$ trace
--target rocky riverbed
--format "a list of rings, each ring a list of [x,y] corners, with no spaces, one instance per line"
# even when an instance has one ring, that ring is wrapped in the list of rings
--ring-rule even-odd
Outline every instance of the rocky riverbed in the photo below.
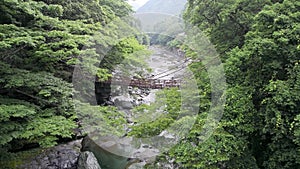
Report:
[[[153,53],[147,60],[148,65],[153,71],[147,75],[149,78],[156,79],[165,80],[174,79],[181,80],[185,72],[186,67],[188,63],[186,59],[182,55],[178,55],[178,53],[169,51],[169,50],[159,47],[155,46],[151,46],[150,49]],[[129,129],[131,125],[134,125],[134,121],[136,118],[134,114],[131,110],[136,106],[143,104],[149,105],[155,102],[156,93],[160,90],[157,89],[133,88],[129,86],[123,91],[112,92],[112,99],[116,106],[119,110],[124,112],[128,121],[125,128]],[[118,140],[119,144],[114,141],[113,145],[119,145],[119,149],[125,151],[126,149],[131,153],[124,154],[124,156],[128,156],[140,159],[142,161],[132,164],[130,168],[142,168],[146,163],[150,163],[154,161],[156,156],[161,152],[157,149],[157,145],[153,145],[146,143],[139,139],[125,138],[113,139]],[[155,140],[166,140],[168,139],[173,140],[174,137],[170,135],[166,132],[162,132]],[[139,144],[129,150],[130,145],[134,145],[135,144]],[[123,148],[120,148],[120,141],[123,145],[122,144]],[[160,110],[156,110],[158,114],[161,113]]]

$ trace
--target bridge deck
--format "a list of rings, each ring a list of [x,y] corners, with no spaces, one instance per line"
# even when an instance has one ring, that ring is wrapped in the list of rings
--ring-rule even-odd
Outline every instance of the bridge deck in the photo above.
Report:
[[[171,79],[166,80],[158,79],[149,79],[135,78],[129,79],[131,78],[113,78],[115,79],[110,79],[106,81],[102,82],[96,80],[96,82],[104,84],[119,85],[129,86],[143,88],[160,89],[174,87],[180,87],[181,80]]]

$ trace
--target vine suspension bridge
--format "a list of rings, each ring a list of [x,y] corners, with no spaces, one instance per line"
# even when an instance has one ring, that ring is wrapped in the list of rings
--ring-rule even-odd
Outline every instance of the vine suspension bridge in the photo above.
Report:
[[[104,81],[100,81],[100,80],[96,78],[96,83],[98,83],[101,85],[98,87],[109,85],[119,85],[123,86],[125,85],[133,87],[143,88],[154,89],[160,89],[174,87],[180,87],[181,81],[181,80],[176,79],[173,77],[170,79],[161,79],[163,78],[176,73],[182,70],[187,67],[187,62],[191,59],[186,59],[184,62],[177,65],[173,68],[157,74],[147,78],[139,78],[135,76],[131,78],[127,77],[119,77],[109,78],[108,80]]]
[[[131,76],[131,77],[119,75],[113,75],[113,77],[108,79],[108,80],[103,81],[99,80],[96,76],[95,83],[95,90],[97,101],[97,103],[101,105],[105,105],[106,103],[111,101],[111,92],[112,86],[129,86],[134,88],[135,87],[148,90],[149,89],[158,89],[171,88],[175,87],[180,88],[180,87],[184,81],[181,77],[183,75],[175,77],[174,79],[174,75],[188,67],[188,65],[196,61],[197,60],[192,60],[192,58],[184,58],[182,62],[156,74],[149,75],[146,77],[141,77]],[[111,63],[104,58],[103,58],[107,63]],[[190,77],[185,77],[188,78]]]

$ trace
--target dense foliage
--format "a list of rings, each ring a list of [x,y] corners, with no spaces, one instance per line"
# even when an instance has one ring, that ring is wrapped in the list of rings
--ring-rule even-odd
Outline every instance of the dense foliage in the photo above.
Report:
[[[228,85],[226,90],[227,96],[224,114],[217,128],[207,141],[202,142],[201,137],[203,122],[206,118],[208,108],[201,104],[198,120],[191,131],[189,136],[162,157],[158,159],[159,163],[148,168],[162,167],[166,163],[172,162],[173,168],[263,168],[267,169],[276,168],[300,168],[299,123],[300,96],[299,75],[299,66],[300,52],[299,48],[300,24],[299,16],[300,4],[297,0],[271,1],[267,0],[219,0],[213,1],[199,0],[190,0],[185,15],[186,22],[192,23],[204,31],[218,50],[224,63]],[[190,66],[197,76],[201,98],[207,98],[200,103],[210,103],[210,90],[209,83],[206,79],[205,71],[199,72],[199,68],[203,66],[202,63],[195,63]]]
[[[79,127],[77,123],[78,119],[77,113],[74,108],[74,103],[72,97],[74,91],[72,83],[72,74],[75,64],[78,64],[91,73],[100,77],[108,77],[111,72],[104,68],[99,67],[101,55],[106,53],[101,49],[111,49],[111,53],[116,53],[121,56],[126,56],[136,51],[146,50],[133,36],[127,39],[121,30],[135,31],[129,25],[118,19],[132,12],[131,7],[123,0],[74,0],[70,1],[50,0],[2,0],[0,4],[0,128],[0,148],[2,152],[0,156],[1,167],[10,167],[2,163],[11,158],[5,152],[16,152],[25,148],[35,146],[47,147],[52,146],[63,140],[74,138],[76,134],[74,129]],[[101,112],[108,112],[112,114],[119,114],[114,108],[105,108],[81,103],[87,110],[96,109]],[[124,38],[116,48],[109,47],[117,44],[119,38]],[[112,60],[118,60],[118,58],[108,58]],[[89,62],[82,62],[85,58]],[[107,121],[111,120],[101,117]]]

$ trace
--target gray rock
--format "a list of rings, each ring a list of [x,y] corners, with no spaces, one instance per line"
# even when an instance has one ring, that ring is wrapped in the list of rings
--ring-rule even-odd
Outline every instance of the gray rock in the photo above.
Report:
[[[62,144],[49,149],[40,154],[35,157],[34,157],[26,164],[20,166],[19,168],[24,169],[77,169],[77,162],[80,151],[80,144],[81,140],[76,140],[78,141],[73,141],[66,144]]]
[[[86,151],[81,153],[78,160],[78,164],[77,169],[101,169],[101,168],[96,158],[92,152]]]
[[[132,109],[133,107],[132,100],[122,100],[116,99],[115,102],[114,102],[117,107],[124,109]]]
[[[135,163],[140,162],[140,160],[136,158],[132,158],[126,157],[111,152],[115,152],[113,151],[107,151],[109,150],[103,148],[104,146],[108,146],[111,148],[113,148],[114,147],[112,143],[114,142],[111,141],[110,143],[109,141],[105,142],[105,145],[102,143],[104,145],[100,146],[100,143],[98,144],[93,140],[89,137],[87,136],[83,139],[82,144],[82,151],[90,151],[94,154],[98,161],[98,162],[102,169],[124,169],[128,168],[131,164]]]

